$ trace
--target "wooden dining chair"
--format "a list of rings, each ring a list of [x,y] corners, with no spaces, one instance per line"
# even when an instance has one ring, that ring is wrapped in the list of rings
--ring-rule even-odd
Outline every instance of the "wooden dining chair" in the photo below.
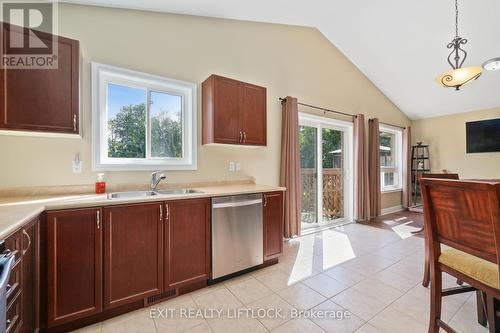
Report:
[[[422,285],[427,288],[430,282],[430,270],[429,253],[427,243],[428,238],[429,237],[425,236],[425,240],[424,269],[424,275]],[[424,173],[420,175],[419,182],[422,178],[443,179],[451,179],[458,180],[460,176],[456,173]],[[425,231],[425,226],[417,232]]]
[[[459,293],[479,290],[487,295],[489,301],[500,297],[500,277],[498,262],[500,254],[498,245],[500,241],[500,182],[485,182],[433,179],[423,178],[421,182],[422,197],[424,209],[426,232],[429,238],[428,245],[430,256],[431,290],[429,333],[438,333],[440,327],[447,332],[457,332],[441,319],[442,297]],[[446,272],[469,285],[442,290],[442,272]],[[497,318],[496,311],[488,311],[488,323],[490,332],[498,332],[499,329],[495,323]],[[441,244],[450,247],[442,251]]]

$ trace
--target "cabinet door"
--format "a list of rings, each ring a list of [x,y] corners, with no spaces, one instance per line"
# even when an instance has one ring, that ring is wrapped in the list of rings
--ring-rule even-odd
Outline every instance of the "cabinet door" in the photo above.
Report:
[[[265,146],[267,141],[266,98],[266,88],[246,83],[241,83],[241,89],[240,94],[241,98],[240,103],[240,127],[243,132],[243,144],[250,145],[260,145]]]
[[[58,58],[58,69],[0,69],[0,129],[72,133],[79,133],[79,45],[78,41],[58,36]],[[24,33],[17,30],[20,29],[4,23],[3,29],[11,30],[15,33]],[[49,41],[48,34],[39,36],[42,41]]]
[[[35,332],[39,325],[39,301],[40,299],[39,288],[39,221],[37,218],[22,229],[22,246],[22,285],[23,293],[22,320],[24,328],[23,332]]]
[[[100,223],[101,210],[97,208],[89,209],[54,211],[47,213],[47,236],[48,304],[48,325],[53,326],[98,313],[102,310],[102,231]]]
[[[209,278],[210,270],[210,198],[202,198],[204,199],[182,200],[165,203],[167,212],[165,233],[166,265],[165,279],[167,288],[177,288],[195,282],[206,280]]]
[[[283,202],[283,193],[281,192],[264,193],[264,207],[263,211],[264,217],[263,216],[264,226],[264,260],[272,259],[277,257],[282,254],[283,240],[284,219]]]
[[[213,130],[214,143],[240,143],[239,113],[239,87],[240,83],[238,81],[221,77],[215,76],[213,77],[214,87]]]
[[[162,217],[163,203],[128,205],[109,207],[103,209],[105,222],[104,227],[104,308],[112,308],[159,293],[163,292],[163,228]]]

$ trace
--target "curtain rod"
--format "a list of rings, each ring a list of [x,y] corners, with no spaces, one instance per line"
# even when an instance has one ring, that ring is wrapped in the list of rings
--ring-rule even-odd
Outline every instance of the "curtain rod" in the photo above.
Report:
[[[389,126],[398,128],[403,129],[404,129],[407,127],[403,127],[401,126],[388,123],[382,122],[379,121],[379,124],[381,124]],[[371,118],[370,121],[372,120]]]
[[[306,106],[312,108],[320,110],[326,112],[330,112],[339,114],[345,116],[354,118],[358,117],[356,115],[338,111],[321,107],[316,106],[304,103],[297,102],[298,105]],[[380,122],[378,123],[385,125],[394,127],[402,129],[403,129],[407,128],[401,126],[383,122],[378,121]],[[283,102],[287,99],[280,97],[279,98],[280,102]]]
[[[330,112],[338,114],[349,117],[355,118],[356,116],[357,115],[342,112],[330,109],[320,107],[308,104],[298,102],[297,104],[300,105],[305,106],[323,111],[324,112]],[[285,98],[281,98],[281,97],[279,98],[280,102],[286,101],[285,100]]]

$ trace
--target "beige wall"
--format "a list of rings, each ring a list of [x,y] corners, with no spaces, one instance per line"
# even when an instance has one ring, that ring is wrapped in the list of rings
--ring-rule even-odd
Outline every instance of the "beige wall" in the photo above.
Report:
[[[485,110],[428,119],[413,121],[412,136],[414,142],[421,141],[430,145],[431,166],[432,172],[441,172],[443,168],[452,172],[457,172],[461,178],[475,178],[500,179],[500,153],[486,153],[466,154],[466,140],[465,123],[471,121],[490,119],[500,117],[500,108]]]
[[[268,147],[252,148],[221,146],[198,146],[198,171],[168,172],[168,182],[179,182],[254,177],[258,183],[274,185],[279,183],[281,112],[278,96],[294,95],[302,101],[355,113],[364,113],[367,118],[376,117],[383,121],[405,126],[409,121],[385,96],[316,29],[290,26],[126,10],[63,4],[59,7],[59,34],[80,40],[82,55],[81,83],[82,89],[83,139],[73,139],[0,136],[1,162],[0,187],[57,185],[66,184],[92,184],[97,174],[91,170],[91,95],[90,62],[94,61],[182,80],[200,83],[211,74],[215,73],[268,87]],[[115,183],[142,183],[148,180],[149,172],[107,172],[107,181]],[[83,173],[73,175],[70,164],[77,152],[83,163]],[[240,161],[242,172],[228,172],[228,161]]]

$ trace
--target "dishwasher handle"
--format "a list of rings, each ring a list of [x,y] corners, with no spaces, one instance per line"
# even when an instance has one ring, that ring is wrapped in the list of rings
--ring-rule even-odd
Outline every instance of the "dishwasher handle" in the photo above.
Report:
[[[259,199],[249,200],[243,201],[229,202],[221,203],[217,203],[212,205],[213,209],[222,208],[227,208],[238,207],[254,205],[263,203],[261,198]]]

